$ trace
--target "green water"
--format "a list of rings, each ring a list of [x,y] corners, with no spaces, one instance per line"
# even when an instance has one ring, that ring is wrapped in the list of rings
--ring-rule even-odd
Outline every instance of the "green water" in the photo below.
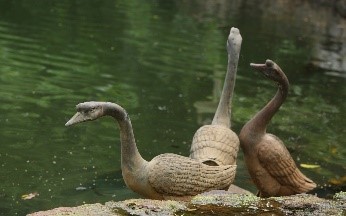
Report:
[[[257,11],[257,3],[237,3],[186,1],[70,1],[64,0],[48,1],[0,0],[0,179],[0,215],[19,215],[61,206],[75,206],[81,204],[140,197],[125,187],[121,176],[120,159],[119,132],[113,120],[105,119],[68,128],[63,125],[75,112],[75,104],[91,100],[116,102],[124,107],[131,117],[139,151],[148,160],[159,154],[169,152],[188,156],[193,133],[203,124],[209,123],[217,104],[225,73],[227,60],[225,44],[230,27],[235,26],[240,29],[243,39],[232,111],[232,128],[238,133],[245,122],[251,118],[275,93],[277,87],[252,71],[248,65],[252,62],[262,63],[268,58],[273,59],[284,69],[291,83],[290,95],[267,129],[283,140],[298,164],[303,163],[321,165],[316,169],[300,169],[322,187],[328,185],[330,179],[342,177],[346,174],[345,125],[345,71],[318,70],[308,66],[317,44],[330,39],[325,33],[317,34],[311,22],[301,22]],[[254,192],[255,188],[248,175],[240,151],[236,184]],[[21,200],[22,195],[36,192],[40,195],[30,200]]]

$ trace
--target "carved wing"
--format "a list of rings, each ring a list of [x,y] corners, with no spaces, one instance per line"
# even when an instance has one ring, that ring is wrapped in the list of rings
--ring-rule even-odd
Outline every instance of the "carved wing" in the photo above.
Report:
[[[193,196],[203,192],[211,190],[224,189],[228,188],[234,179],[236,170],[236,165],[220,166],[209,166],[192,159],[174,154],[163,154],[156,157],[150,162],[149,179],[150,185],[159,193],[172,196]]]
[[[271,176],[277,180],[282,186],[287,186],[298,193],[305,192],[313,188],[314,184],[313,181],[308,178],[300,172],[295,163],[289,152],[281,140],[275,136],[271,134],[266,134],[265,139],[263,144],[261,144],[258,150],[258,157],[261,164]]]

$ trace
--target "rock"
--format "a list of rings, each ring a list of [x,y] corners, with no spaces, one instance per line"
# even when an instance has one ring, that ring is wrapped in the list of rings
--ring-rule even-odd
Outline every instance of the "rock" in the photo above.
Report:
[[[311,195],[307,194],[300,194],[292,196],[280,197],[269,198],[276,201],[280,204],[280,208],[282,212],[286,215],[293,215],[297,216],[310,215],[344,215],[346,212],[346,205],[334,200],[328,200],[320,198],[316,196]]]
[[[86,216],[100,215],[104,216],[129,215],[149,215],[153,216],[162,215],[249,215],[296,215],[300,216],[305,215],[346,215],[346,192],[340,192],[334,195],[334,199],[325,199],[309,194],[300,194],[291,196],[264,198],[260,198],[250,194],[237,194],[226,191],[211,191],[195,196],[190,202],[166,201],[143,199],[133,199],[117,202],[111,201],[104,204],[88,204],[76,207],[62,207],[47,211],[37,212],[28,215],[33,216],[81,215]]]
[[[333,198],[337,200],[339,200],[346,201],[346,192],[341,191],[341,192],[335,194]],[[346,202],[343,204],[346,205]]]
[[[97,204],[87,204],[76,207],[61,207],[46,211],[42,211],[30,214],[28,215],[33,216],[67,216],[73,215],[94,216],[98,215],[107,216],[115,216],[120,215],[113,212],[110,209],[99,203],[95,203]]]
[[[211,191],[196,196],[191,200],[189,208],[191,209],[195,209],[195,215],[211,214],[220,215],[233,215],[241,213],[244,213],[252,215],[256,215],[267,214],[271,213],[275,216],[279,211],[278,207],[277,209],[278,203],[271,200],[266,200],[250,194],[236,194],[225,191]]]
[[[169,200],[165,201],[158,200],[142,199],[131,199],[127,200],[118,202],[108,202],[104,205],[108,208],[113,210],[112,211],[121,215],[150,215],[152,216],[167,215],[165,216],[176,215],[175,212],[187,210],[186,204],[183,202],[173,201]]]

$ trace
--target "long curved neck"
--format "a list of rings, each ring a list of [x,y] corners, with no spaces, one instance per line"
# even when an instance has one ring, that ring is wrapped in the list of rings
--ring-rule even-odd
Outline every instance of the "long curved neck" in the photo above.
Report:
[[[266,106],[259,111],[245,126],[250,133],[254,132],[258,135],[265,134],[266,132],[266,128],[269,123],[271,119],[279,109],[287,97],[289,85],[288,80],[286,76],[284,76],[284,78],[281,83],[278,83],[278,89],[274,97],[268,102]]]
[[[238,63],[241,46],[242,39],[240,34],[238,30],[234,31],[235,28],[232,28],[227,42],[228,60],[227,72],[226,75],[223,88],[218,106],[211,125],[222,125],[230,129],[231,123],[231,118],[230,120],[231,112],[231,102],[233,95],[235,84]]]
[[[134,135],[132,126],[131,121],[126,111],[120,106],[116,104],[112,103],[106,103],[103,107],[104,111],[104,115],[108,115],[111,116],[117,120],[120,129],[121,149],[121,166],[132,170],[141,166],[146,162],[142,157],[139,152],[137,148]]]

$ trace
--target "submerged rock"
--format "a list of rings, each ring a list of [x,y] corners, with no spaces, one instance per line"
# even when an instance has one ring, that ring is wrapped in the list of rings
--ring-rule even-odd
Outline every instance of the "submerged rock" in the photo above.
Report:
[[[309,194],[300,194],[291,196],[264,198],[260,198],[250,194],[237,194],[226,191],[212,191],[195,196],[190,202],[166,201],[143,199],[133,199],[117,202],[111,201],[104,204],[88,204],[76,207],[62,207],[51,210],[38,212],[29,214],[31,216],[52,216],[65,215],[63,216],[74,215],[92,216],[100,215],[104,216],[125,215],[190,215],[217,215],[221,216],[226,215],[302,215],[337,215],[339,216],[346,215],[346,192],[340,192],[336,194],[333,199],[325,199]]]

